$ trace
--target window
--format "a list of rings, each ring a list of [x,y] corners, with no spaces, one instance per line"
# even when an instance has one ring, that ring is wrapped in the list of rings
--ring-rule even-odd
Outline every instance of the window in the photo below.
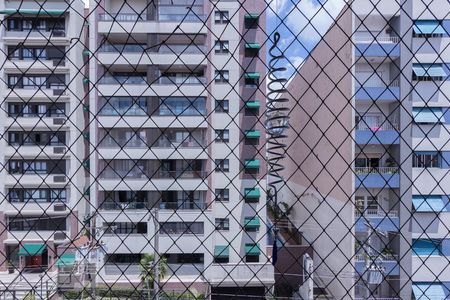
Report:
[[[215,112],[218,113],[228,113],[229,111],[229,100],[216,100],[215,103]]]
[[[9,88],[13,88],[17,85],[18,87],[19,80],[19,76],[10,75],[8,78],[8,86]]]
[[[229,130],[227,129],[223,129],[225,130],[215,130],[215,142],[222,143],[228,143],[229,141]]]
[[[9,230],[14,231],[40,231],[38,230],[47,231],[57,231],[66,230],[66,218],[62,217],[55,218],[35,217],[11,217],[8,221],[8,226]]]
[[[216,218],[215,221],[215,226],[216,230],[229,230],[229,219],[227,218]]]
[[[215,43],[215,53],[220,53],[224,54],[229,53],[229,41],[225,41],[217,40]]]
[[[228,172],[229,170],[229,160],[227,159],[216,159],[215,162],[216,167],[215,170],[217,172]]]
[[[215,10],[215,23],[218,24],[224,24],[229,22],[229,12],[227,11],[221,11],[217,10],[216,12]]]
[[[20,19],[8,19],[8,31],[19,31],[20,29]]]
[[[202,222],[163,222],[165,223],[160,223],[160,233],[163,234],[204,234],[204,223]]]
[[[439,168],[440,166],[440,154],[437,152],[415,152],[413,155],[413,167],[416,168]]]
[[[216,70],[215,73],[215,82],[218,83],[225,83],[229,82],[229,71],[225,70]]]
[[[412,244],[413,255],[419,256],[440,255],[442,254],[442,240],[434,239],[413,239]]]
[[[215,189],[215,200],[217,201],[224,202],[228,202],[229,200],[229,189]]]
[[[248,74],[244,75],[244,77],[245,83],[244,81],[245,86],[250,87],[257,87],[259,84],[259,74],[255,74],[251,73],[252,74]]]

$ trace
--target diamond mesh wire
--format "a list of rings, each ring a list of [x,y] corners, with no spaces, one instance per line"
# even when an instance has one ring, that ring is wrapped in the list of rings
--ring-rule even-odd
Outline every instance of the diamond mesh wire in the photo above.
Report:
[[[450,292],[448,206],[449,137],[448,90],[449,1],[440,0],[269,0],[263,1],[151,0],[0,1],[0,93],[0,299],[406,299],[448,299]]]

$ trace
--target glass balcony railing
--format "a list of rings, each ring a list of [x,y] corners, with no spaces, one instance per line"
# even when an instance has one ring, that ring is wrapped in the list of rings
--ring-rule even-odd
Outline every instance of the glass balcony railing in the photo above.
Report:
[[[357,209],[355,211],[355,216],[358,217],[362,216],[375,218],[376,217],[390,217],[394,218],[399,216],[398,214],[398,210],[388,209],[384,209],[381,207],[377,208],[375,208]]]
[[[369,31],[358,31],[356,32],[355,32],[353,37],[355,42],[360,43],[398,43],[400,42],[400,38],[398,36],[394,35],[387,35],[383,32]]]
[[[150,172],[144,169],[136,168],[126,170],[116,169],[108,169],[104,170],[101,174],[101,178],[108,179],[150,179],[148,178],[157,179],[197,179],[206,178],[208,172],[204,171],[186,171],[182,170],[166,171],[162,171]]]
[[[159,79],[159,84],[178,84],[176,85],[185,84],[194,84],[192,85],[201,84],[206,84],[206,79],[205,77],[195,76],[183,75],[185,76],[161,76]]]
[[[206,15],[200,14],[187,13],[185,14],[169,14],[159,13],[158,17],[158,21],[163,22],[182,22],[180,21],[187,22],[204,22],[206,19]]]
[[[131,106],[126,106],[116,107],[109,104],[106,104],[105,106],[100,109],[100,115],[107,116],[144,116],[148,115],[147,110],[148,112],[148,108],[145,106],[141,106],[137,104],[135,104]]]
[[[104,21],[127,22],[137,22],[152,21],[150,17],[146,14],[126,13],[104,13],[99,15],[99,21]],[[202,14],[195,14],[191,13],[181,14],[175,14],[159,13],[157,19],[153,21],[168,22],[182,21],[187,22],[202,22],[206,20],[206,15]]]
[[[200,200],[181,200],[177,201],[168,201],[166,202],[164,201],[160,203],[160,209],[175,210],[203,210],[207,208],[207,203],[204,202]]]
[[[357,124],[356,129],[356,130],[367,131],[377,132],[380,131],[395,131],[399,130],[399,126],[397,123],[393,123],[387,120],[386,121],[378,123],[369,123],[362,121]]]
[[[178,44],[176,45],[161,45],[155,53],[168,54],[202,54],[206,53],[206,47],[203,45],[182,45]],[[146,44],[105,44],[100,47],[99,51],[109,53],[142,53],[150,49],[148,47]]]
[[[103,76],[100,80],[101,85],[102,84],[142,84],[147,83],[147,81],[145,77],[141,76]]]

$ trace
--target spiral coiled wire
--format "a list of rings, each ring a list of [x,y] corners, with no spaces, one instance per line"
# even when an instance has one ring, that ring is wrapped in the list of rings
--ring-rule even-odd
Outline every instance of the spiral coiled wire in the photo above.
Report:
[[[278,45],[281,38],[279,33],[275,32],[273,38],[273,44],[269,50],[270,59],[268,77],[266,111],[265,113],[266,119],[265,123],[267,148],[268,186],[268,191],[271,195],[269,199],[275,210],[279,211],[277,196],[279,185],[284,182],[281,172],[285,169],[281,161],[284,159],[287,146],[283,141],[288,136],[284,133],[289,127],[288,123],[289,121],[288,113],[290,109],[286,104],[289,100],[285,96],[287,79],[282,77],[287,69],[286,67],[278,67],[276,64],[285,59],[284,53],[279,50]],[[273,230],[274,234],[274,251],[272,263],[276,263],[277,240],[278,236],[277,219],[277,213],[275,213]]]

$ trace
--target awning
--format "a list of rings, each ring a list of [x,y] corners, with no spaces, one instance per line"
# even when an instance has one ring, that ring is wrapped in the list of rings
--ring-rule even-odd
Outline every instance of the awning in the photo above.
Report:
[[[415,75],[419,77],[446,77],[447,75],[442,65],[443,64],[413,64],[412,68]]]
[[[413,254],[417,256],[421,256],[440,255],[441,253],[441,242],[440,240],[432,239],[413,239],[412,246]]]
[[[415,122],[418,123],[437,123],[443,121],[443,112],[442,108],[430,108],[425,107],[421,108],[413,108],[413,117]]]
[[[246,43],[245,46],[245,48],[250,49],[260,49],[261,47],[262,46],[258,43]]]
[[[413,283],[412,286],[413,291],[416,300],[439,300],[446,299],[444,288],[442,284],[443,283],[433,283],[429,282],[431,283]]]
[[[413,32],[416,34],[444,34],[446,33],[439,20],[416,20],[414,21]]]
[[[256,13],[249,13],[251,14],[247,14],[243,17],[246,19],[250,19],[255,20],[253,19],[258,19],[260,15]]]
[[[245,198],[249,198],[253,199],[261,197],[260,196],[260,192],[259,188],[246,188],[244,191],[244,196]]]
[[[255,229],[260,227],[260,220],[258,216],[253,216],[255,217],[245,217],[244,226],[247,229]]]
[[[42,255],[47,246],[48,245],[41,243],[37,243],[39,244],[23,244],[19,250],[19,256],[33,256]]]
[[[246,244],[245,247],[245,251],[246,255],[253,256],[259,256],[260,254],[260,248],[258,244]]]
[[[25,14],[34,15],[43,15],[60,16],[66,13],[68,13],[68,10],[64,10],[46,9],[2,9],[4,10],[0,10],[0,14],[10,15],[14,14],[18,14],[27,15]]]
[[[56,262],[56,266],[59,268],[61,267],[70,266],[74,265],[75,261],[75,253],[64,253],[58,258]]]
[[[245,160],[245,168],[254,169],[258,169],[260,167],[260,163],[259,160],[254,159],[252,160]]]
[[[260,131],[258,130],[248,130],[246,131],[245,132],[245,137],[248,138],[254,139],[256,138],[260,138]]]
[[[245,106],[248,108],[259,108],[260,106],[260,102],[257,100],[253,100],[255,101],[247,101],[245,102]]]
[[[228,258],[229,256],[229,246],[227,245],[216,245],[214,249],[214,257],[217,258]]]
[[[442,196],[413,196],[412,200],[414,208],[416,212],[437,212],[446,211],[444,203],[442,199]]]
[[[257,72],[252,72],[250,73],[246,73],[244,74],[244,78],[252,79],[256,79],[260,78],[260,74]]]

